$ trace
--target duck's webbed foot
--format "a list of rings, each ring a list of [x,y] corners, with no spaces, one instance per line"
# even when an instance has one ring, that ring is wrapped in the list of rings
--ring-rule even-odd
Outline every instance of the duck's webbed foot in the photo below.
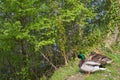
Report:
[[[89,77],[91,74],[89,71],[87,75]]]

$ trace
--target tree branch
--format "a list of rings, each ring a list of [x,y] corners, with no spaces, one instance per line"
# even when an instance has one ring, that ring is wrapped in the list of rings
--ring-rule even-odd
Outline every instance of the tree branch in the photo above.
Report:
[[[47,58],[44,54],[40,52],[42,56],[46,59],[55,70],[57,70],[57,67]]]

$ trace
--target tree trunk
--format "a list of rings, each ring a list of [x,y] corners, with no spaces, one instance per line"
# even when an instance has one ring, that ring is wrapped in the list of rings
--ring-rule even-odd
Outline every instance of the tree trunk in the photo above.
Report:
[[[115,44],[118,38],[119,31],[118,27],[118,23],[116,23],[116,25],[113,38],[113,41]]]
[[[63,55],[65,64],[66,66],[68,64],[67,55],[66,57],[65,51],[63,51]]]

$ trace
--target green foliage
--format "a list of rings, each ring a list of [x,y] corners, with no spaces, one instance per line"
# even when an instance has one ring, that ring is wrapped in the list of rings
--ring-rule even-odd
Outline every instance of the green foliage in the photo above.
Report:
[[[0,21],[0,45],[1,53],[3,53],[2,56],[7,56],[11,55],[11,56],[15,56],[14,58],[13,57],[9,57],[9,59],[1,57],[1,63],[4,63],[1,65],[5,67],[7,66],[10,68],[5,68],[3,73],[2,71],[0,74],[5,73],[3,74],[7,74],[8,71],[10,71],[11,75],[5,75],[9,77],[6,77],[6,79],[9,78],[16,79],[14,78],[25,79],[30,79],[28,78],[31,74],[31,73],[29,69],[33,68],[31,67],[31,63],[34,63],[36,59],[35,60],[33,56],[32,58],[29,57],[33,55],[37,58],[38,54],[34,55],[35,52],[34,48],[35,49],[38,51],[40,47],[41,47],[54,44],[55,42],[54,34],[54,30],[53,21],[51,17],[49,17],[50,11],[47,15],[46,13],[42,14],[44,10],[45,12],[51,8],[47,7],[45,2],[39,2],[39,0],[26,0],[22,1],[18,0],[1,0],[0,7]],[[31,76],[32,79],[35,76]],[[43,3],[46,5],[41,5]],[[0,68],[0,69],[1,70],[4,67]],[[12,69],[14,66],[14,70]],[[2,76],[0,77],[4,77],[6,76]],[[40,74],[36,75],[37,76]],[[17,55],[16,57],[15,55]],[[40,55],[39,57],[41,57]],[[16,59],[16,63],[15,61]],[[17,62],[18,61],[20,62]],[[5,64],[7,65],[4,65]],[[22,71],[19,71],[20,70]],[[23,77],[20,77],[21,76]]]
[[[20,79],[25,80],[26,79],[31,80],[28,78],[29,72],[28,74],[28,69],[29,68],[25,67],[20,70],[22,71],[15,73],[19,76],[22,76],[22,78]]]
[[[104,0],[103,2],[99,2],[99,0],[84,0],[86,1],[78,0],[65,0],[67,1],[61,0],[8,0],[0,0],[0,54],[0,66],[1,64],[0,70],[0,74],[2,74],[1,79],[19,79],[23,80],[28,79],[47,79],[48,76],[51,76],[51,73],[54,71],[53,66],[58,67],[67,63],[72,58],[74,59],[79,51],[86,53],[90,51],[95,49],[97,47],[104,46],[106,38],[108,31],[111,31],[111,35],[114,34],[115,27],[119,25],[119,4],[118,0],[114,1],[115,0]],[[61,76],[65,77],[65,75],[70,73],[70,74],[75,72],[75,70],[69,71],[66,70],[65,74]],[[101,12],[106,12],[102,15],[100,15]],[[43,52],[43,55],[39,54]]]

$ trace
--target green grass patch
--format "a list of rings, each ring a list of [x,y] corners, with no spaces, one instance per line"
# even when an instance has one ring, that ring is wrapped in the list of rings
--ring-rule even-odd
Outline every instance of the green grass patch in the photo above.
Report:
[[[63,80],[68,76],[72,75],[76,73],[78,73],[79,70],[78,63],[79,62],[77,58],[75,61],[71,61],[67,64],[69,65],[66,65],[54,72],[53,76],[49,79],[51,80]]]

